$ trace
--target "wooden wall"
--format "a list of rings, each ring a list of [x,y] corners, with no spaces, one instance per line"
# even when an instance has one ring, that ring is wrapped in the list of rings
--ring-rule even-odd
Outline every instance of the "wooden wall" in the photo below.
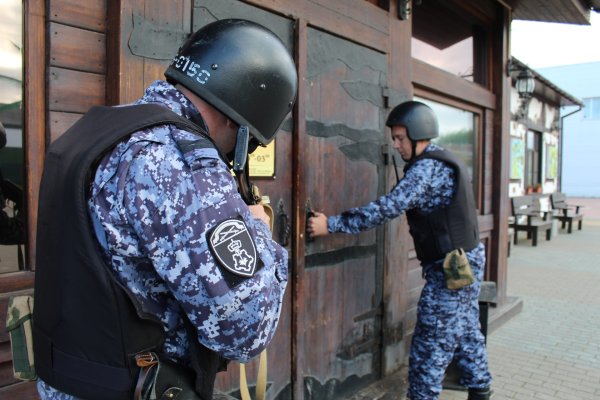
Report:
[[[107,0],[89,1],[83,6],[80,0],[50,0],[49,4],[48,21],[48,46],[49,50],[48,71],[48,114],[50,142],[58,137],[92,106],[105,104],[106,90],[106,22]]]

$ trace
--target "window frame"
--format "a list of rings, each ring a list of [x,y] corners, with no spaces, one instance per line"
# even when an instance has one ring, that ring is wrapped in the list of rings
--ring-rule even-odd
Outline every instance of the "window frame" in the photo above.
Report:
[[[543,136],[540,132],[530,129],[528,129],[526,133],[525,142],[525,170],[524,183],[525,187],[533,187],[543,184],[542,178],[543,162]]]
[[[459,10],[457,14],[464,18],[464,22],[470,24],[472,44],[471,52],[472,74],[462,77],[440,66],[428,63],[427,61],[414,57],[411,49],[411,55],[413,59],[450,74],[464,80],[481,86],[491,90],[491,72],[490,63],[491,55],[489,51],[491,47],[492,39],[492,34],[489,28],[490,16],[466,5],[452,1],[448,3],[441,1],[437,6],[439,8],[441,3],[450,10],[457,7]],[[417,39],[429,45],[432,45],[420,39],[416,38],[413,33],[411,36],[411,48],[412,48],[413,39]]]
[[[45,155],[46,141],[46,59],[46,5],[44,0],[29,0],[23,2],[23,122],[23,145],[25,169],[24,183],[27,229],[27,242],[25,248],[25,263],[24,270],[12,273],[0,274],[0,294],[18,291],[29,291],[33,289],[35,264],[35,237],[37,218],[37,199]]]

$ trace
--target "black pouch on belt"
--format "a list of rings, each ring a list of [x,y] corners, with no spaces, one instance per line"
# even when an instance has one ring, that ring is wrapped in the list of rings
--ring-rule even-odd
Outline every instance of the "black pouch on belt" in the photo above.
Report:
[[[136,355],[136,363],[141,368],[134,396],[134,400],[204,400],[194,391],[195,383],[195,374],[193,370],[165,360],[160,360],[156,354],[152,352],[147,352]]]

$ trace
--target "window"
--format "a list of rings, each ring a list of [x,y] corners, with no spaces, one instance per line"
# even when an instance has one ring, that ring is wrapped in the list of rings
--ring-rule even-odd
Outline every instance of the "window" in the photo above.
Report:
[[[486,58],[487,48],[486,43],[487,35],[481,24],[467,13],[459,9],[448,2],[439,0],[430,0],[417,3],[413,1],[413,36],[411,40],[411,47],[412,57],[449,72],[463,78],[487,86]]]
[[[541,157],[541,133],[529,130],[527,133],[526,141],[525,168],[525,186],[528,188],[533,188],[536,186],[541,184],[541,169],[540,167],[542,158]]]
[[[22,197],[20,200],[11,197],[19,197],[18,192],[24,186],[23,163],[23,110],[22,99],[23,93],[22,74],[23,58],[22,54],[23,42],[22,24],[23,18],[23,0],[5,0],[0,2],[0,15],[4,16],[0,20],[0,119],[6,134],[6,146],[0,150],[0,174],[5,182],[2,186],[2,197],[9,199],[1,204],[2,211],[10,217],[15,217],[20,211],[20,207],[23,203]],[[23,253],[20,245],[0,245],[0,273],[16,271],[23,268]],[[13,241],[8,236],[15,237],[11,232],[3,231],[4,236],[2,242]]]
[[[438,118],[439,132],[439,137],[432,141],[451,151],[464,162],[473,181],[476,168],[475,162],[476,152],[475,139],[476,115],[472,112],[461,109],[426,99],[420,98],[415,98],[415,100],[423,102],[432,108]]]
[[[600,97],[596,97],[592,98],[584,98],[583,101],[584,105],[583,114],[583,118],[587,120],[596,120],[600,119]]]

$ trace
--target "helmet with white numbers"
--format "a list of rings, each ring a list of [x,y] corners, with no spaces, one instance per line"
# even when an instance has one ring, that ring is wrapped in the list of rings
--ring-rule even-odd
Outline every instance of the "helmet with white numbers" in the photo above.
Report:
[[[271,141],[292,109],[296,96],[298,79],[295,64],[285,45],[273,32],[262,26],[253,22],[237,19],[217,20],[203,27],[191,35],[182,46],[165,73],[168,82],[181,84],[218,110],[240,126],[248,126],[251,135],[263,145]]]

